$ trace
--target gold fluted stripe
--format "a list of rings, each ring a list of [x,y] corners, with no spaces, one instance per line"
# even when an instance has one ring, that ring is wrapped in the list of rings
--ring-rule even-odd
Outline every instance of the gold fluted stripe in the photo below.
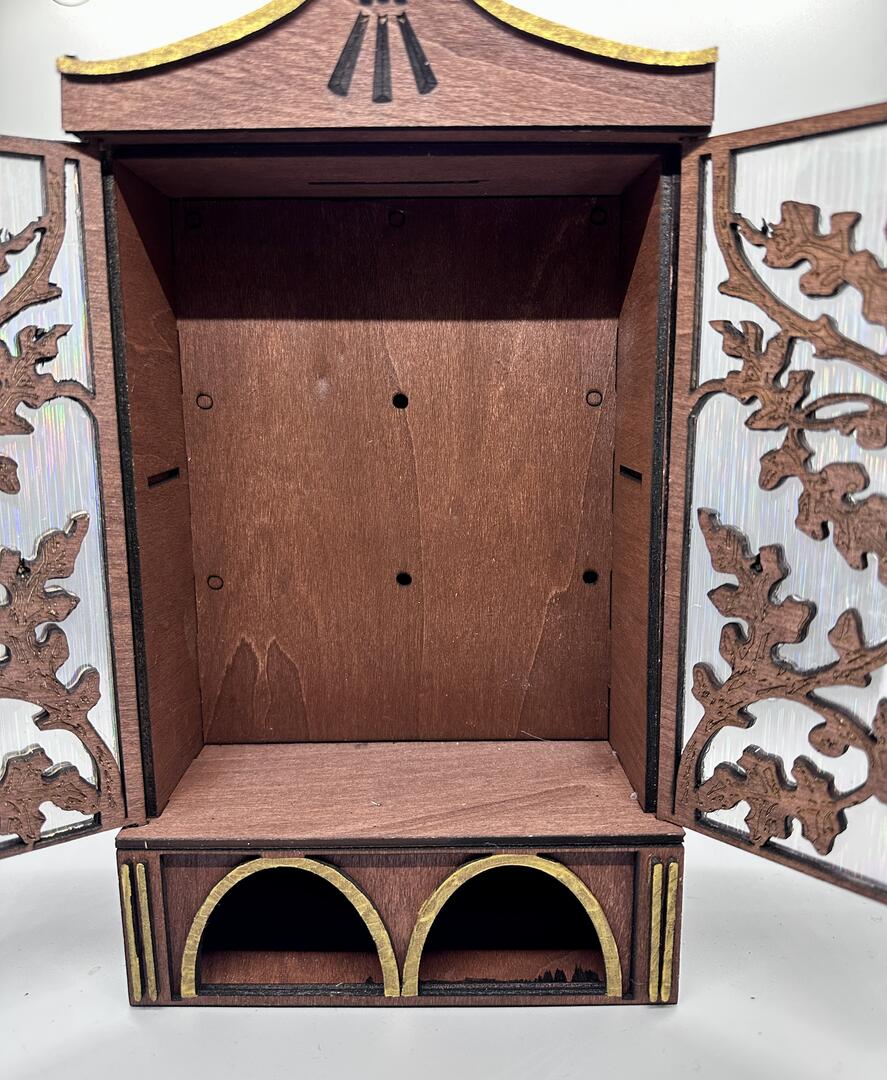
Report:
[[[84,76],[110,76],[147,70],[175,62],[232,44],[260,31],[304,6],[309,0],[273,0],[254,11],[209,30],[167,45],[114,59],[88,61],[69,56],[58,58],[57,67],[62,74]],[[718,59],[718,48],[683,51],[668,51],[619,42],[580,31],[529,13],[502,0],[472,0],[475,4],[500,21],[514,28],[545,40],[591,54],[634,63],[655,66],[682,67],[710,64]]]
[[[302,7],[309,0],[273,0],[256,10],[214,28],[170,44],[142,52],[114,59],[86,61],[70,56],[60,57],[57,62],[58,70],[63,74],[85,76],[108,76],[140,71],[179,61],[236,42],[260,31]]]
[[[155,960],[148,891],[147,886],[146,865],[138,861],[135,866],[136,887],[141,938],[145,969],[146,994],[149,1000],[153,1002],[157,1000],[157,986]]]
[[[651,889],[651,916],[648,993],[651,1003],[659,1001],[660,983],[660,957],[662,941],[662,903],[663,881],[663,865],[658,862],[652,866]]]
[[[422,954],[427,936],[435,919],[443,906],[458,888],[479,874],[498,867],[509,866],[527,867],[541,871],[563,884],[581,903],[596,930],[605,962],[607,997],[622,997],[622,971],[617,944],[606,916],[598,900],[579,877],[563,864],[535,855],[514,855],[500,854],[472,861],[453,871],[423,903],[411,936],[403,969],[403,996],[414,997],[419,995],[419,971]]]
[[[194,918],[187,937],[181,960],[181,997],[187,998],[197,997],[197,961],[201,938],[210,916],[215,908],[228,891],[245,878],[264,870],[283,867],[304,870],[329,882],[348,899],[369,930],[377,949],[383,977],[384,997],[397,997],[400,993],[400,982],[397,961],[388,932],[373,903],[350,879],[328,864],[304,857],[285,857],[281,858],[259,858],[235,867],[218,882],[209,893]]]
[[[122,903],[124,938],[130,995],[133,1001],[140,1001],[143,995],[141,969],[140,961],[136,944],[133,904],[133,897],[131,869],[129,863],[122,863],[119,869],[119,877]]]
[[[715,47],[693,51],[669,51],[622,43],[576,30],[529,13],[502,0],[474,0],[475,4],[497,19],[519,30],[551,42],[596,55],[628,62],[654,66],[682,67],[703,65],[717,62],[718,51]]]
[[[662,1002],[666,1003],[670,1001],[672,986],[676,922],[676,912],[679,869],[679,865],[675,860],[669,863],[666,896],[665,931],[662,967],[662,976],[660,996]]]

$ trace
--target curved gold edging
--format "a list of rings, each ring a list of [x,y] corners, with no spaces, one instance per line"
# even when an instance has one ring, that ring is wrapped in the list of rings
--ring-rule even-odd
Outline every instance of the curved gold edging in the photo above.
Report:
[[[714,63],[718,57],[718,49],[714,48],[692,51],[665,51],[613,41],[570,28],[524,11],[502,0],[472,0],[475,4],[497,19],[519,30],[551,42],[596,55],[628,62],[654,66],[686,67]]]
[[[262,30],[303,6],[309,0],[273,0],[257,10],[209,30],[168,45],[115,59],[87,61],[68,56],[58,58],[57,67],[61,73],[69,75],[100,76],[116,75],[145,70],[174,62],[234,43]]]
[[[142,1000],[143,992],[140,961],[136,941],[131,866],[127,863],[122,863],[119,868],[119,877],[122,905],[124,940],[127,962],[127,972],[131,999],[135,1002]]]
[[[652,866],[651,885],[651,911],[648,993],[651,1003],[659,1001],[660,985],[660,953],[662,941],[662,902],[663,880],[663,866],[661,862],[657,862]]]
[[[115,59],[88,61],[69,56],[61,57],[57,62],[58,70],[63,74],[85,76],[108,76],[141,71],[168,64],[237,42],[267,27],[302,7],[309,0],[273,0],[257,10],[209,30],[168,45]],[[717,60],[718,52],[716,48],[691,51],[666,51],[617,42],[570,28],[524,11],[502,0],[472,0],[475,4],[500,21],[514,28],[545,40],[592,54],[623,61],[655,66],[685,67],[709,64]]]
[[[578,899],[595,927],[605,960],[607,997],[622,997],[622,973],[617,944],[605,914],[596,898],[578,876],[562,864],[534,855],[514,855],[502,854],[479,859],[459,867],[430,895],[423,904],[411,936],[403,971],[403,996],[411,997],[419,995],[419,969],[426,938],[435,919],[446,902],[463,884],[480,874],[497,867],[514,866],[536,869],[550,876],[565,886]]]
[[[297,857],[282,858],[260,858],[236,867],[216,884],[207,896],[194,918],[186,940],[181,963],[181,997],[187,998],[197,997],[196,978],[197,959],[200,942],[207,922],[212,912],[228,891],[241,881],[257,872],[280,867],[305,870],[329,882],[348,899],[369,930],[377,949],[383,976],[384,997],[399,997],[400,989],[397,963],[389,935],[375,907],[366,895],[350,880],[331,866],[312,859]]]

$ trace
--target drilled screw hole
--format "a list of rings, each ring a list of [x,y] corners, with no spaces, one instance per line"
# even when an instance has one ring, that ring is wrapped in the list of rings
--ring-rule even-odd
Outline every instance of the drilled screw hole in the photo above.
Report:
[[[199,228],[201,224],[201,216],[199,212],[195,211],[187,211],[185,218],[186,226],[191,229]]]
[[[589,406],[598,407],[603,403],[603,396],[602,392],[596,389],[589,389],[586,394],[586,401]]]
[[[211,575],[207,577],[207,584],[210,589],[216,591],[221,590],[224,585],[223,579],[217,575]]]
[[[591,224],[599,226],[605,224],[608,216],[606,210],[600,207],[596,207],[591,210],[590,217]]]
[[[392,405],[398,409],[406,409],[409,403],[409,399],[406,394],[399,392],[392,396]]]
[[[588,585],[593,585],[598,581],[599,577],[598,573],[592,569],[586,569],[582,575],[583,582]]]
[[[398,585],[404,587],[410,586],[412,583],[412,577],[410,573],[402,571],[397,573],[395,579]]]
[[[209,410],[213,408],[214,402],[212,396],[206,393],[201,393],[197,395],[196,400],[197,407],[203,410]]]
[[[404,211],[400,209],[394,209],[389,211],[388,218],[389,225],[394,228],[400,228],[404,226],[406,216]]]

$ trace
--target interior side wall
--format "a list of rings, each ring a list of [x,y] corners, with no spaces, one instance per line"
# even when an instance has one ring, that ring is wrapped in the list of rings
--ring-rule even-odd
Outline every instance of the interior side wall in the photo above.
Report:
[[[661,354],[661,318],[667,318],[668,304],[660,306],[661,238],[663,207],[659,161],[625,190],[622,201],[621,265],[625,291],[620,313],[617,353],[617,393],[613,509],[612,638],[610,721],[609,739],[645,809],[655,806],[648,784],[648,713],[651,681],[658,681],[659,654],[650,648],[651,567],[655,574],[656,559],[651,562],[653,537],[653,501],[661,495],[661,466],[658,486],[655,474],[654,446],[657,435],[657,372],[666,359]]]
[[[120,165],[115,170],[120,302],[122,311],[132,466],[130,501],[136,507],[130,533],[131,573],[136,623],[143,622],[143,653],[140,659],[140,705],[149,814],[161,811],[179,780],[203,744],[197,657],[197,641],[188,479],[181,405],[181,376],[174,302],[170,201]]]

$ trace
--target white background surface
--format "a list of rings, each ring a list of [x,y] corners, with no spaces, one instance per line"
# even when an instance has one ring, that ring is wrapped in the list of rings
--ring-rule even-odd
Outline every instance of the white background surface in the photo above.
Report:
[[[719,1079],[882,1078],[887,1070],[887,908],[697,836],[687,838],[681,1002],[677,1007],[486,1009],[131,1010],[127,1004],[112,836],[102,835],[0,863],[0,1075],[6,1080],[50,1077],[80,1078],[279,1077],[379,1080],[499,1080],[715,1076]],[[720,47],[714,131],[728,131],[887,99],[887,4],[882,0],[747,0],[729,5],[705,0],[522,0],[524,8],[602,36],[663,48]],[[55,57],[68,51],[90,59],[144,49],[208,28],[260,5],[258,0],[92,0],[71,8],[46,0],[0,0],[0,132],[22,136],[62,137]]]

